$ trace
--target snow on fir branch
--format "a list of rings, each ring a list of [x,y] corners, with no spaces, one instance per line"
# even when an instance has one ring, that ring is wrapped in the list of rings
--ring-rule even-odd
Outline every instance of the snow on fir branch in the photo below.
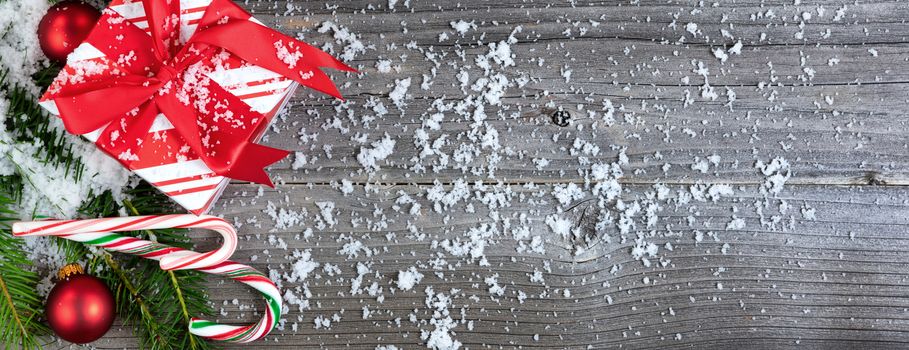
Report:
[[[212,345],[188,332],[189,315],[209,315],[213,312],[204,285],[204,274],[193,271],[162,271],[156,262],[135,257],[109,253],[59,238],[30,238],[26,240],[12,237],[6,226],[0,226],[0,342],[14,348],[37,349],[52,340],[43,321],[43,299],[51,284],[50,277],[59,266],[68,262],[82,262],[88,272],[106,281],[115,295],[119,318],[134,330],[143,348],[155,350],[182,349],[208,349]],[[37,98],[29,89],[7,79],[8,73],[0,72],[0,155],[0,195],[7,200],[0,201],[0,209],[9,220],[43,217],[101,217],[131,214],[157,214],[174,212],[177,208],[164,196],[148,184],[136,182],[116,163],[79,138],[66,134],[57,120],[44,112],[37,103]],[[154,231],[154,239],[168,245],[191,248],[192,244],[183,230]],[[46,87],[56,68],[50,67],[32,76],[32,83],[41,88]],[[137,237],[151,238],[151,232],[134,232]]]

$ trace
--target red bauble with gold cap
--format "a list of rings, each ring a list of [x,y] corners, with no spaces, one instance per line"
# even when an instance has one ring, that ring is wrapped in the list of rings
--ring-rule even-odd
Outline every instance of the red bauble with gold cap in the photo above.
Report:
[[[50,328],[60,337],[73,343],[83,344],[91,342],[100,338],[110,329],[115,318],[115,301],[113,295],[107,285],[96,277],[85,274],[79,264],[72,264],[63,267],[58,274],[59,281],[49,293],[46,306],[46,315]]]
[[[42,50],[49,59],[61,63],[66,61],[67,56],[84,41],[95,25],[101,14],[98,10],[90,5],[78,0],[64,0],[52,6],[41,20],[38,27],[38,38]]]

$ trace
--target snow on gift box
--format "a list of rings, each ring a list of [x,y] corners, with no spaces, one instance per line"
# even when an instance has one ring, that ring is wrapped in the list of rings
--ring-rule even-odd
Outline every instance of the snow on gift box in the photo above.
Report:
[[[67,63],[40,101],[43,107],[62,118],[68,131],[85,137],[129,169],[159,189],[192,213],[199,215],[206,213],[231,179],[272,185],[263,168],[283,158],[288,152],[256,144],[275,116],[287,103],[298,83],[339,98],[339,93],[329,78],[319,68],[331,68],[348,71],[355,71],[324,52],[266,27],[229,0],[134,1],[113,0],[88,37],[67,59]],[[180,21],[168,20],[179,14]]]

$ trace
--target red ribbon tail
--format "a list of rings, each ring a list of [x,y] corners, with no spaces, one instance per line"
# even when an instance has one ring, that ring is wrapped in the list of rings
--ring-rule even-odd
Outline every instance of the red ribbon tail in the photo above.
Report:
[[[244,146],[242,151],[235,159],[235,163],[228,168],[223,175],[233,179],[262,184],[274,188],[274,185],[264,168],[286,157],[290,153],[286,151],[249,142]]]
[[[315,90],[343,100],[343,96],[327,74],[318,69],[313,69],[311,73],[313,77],[306,80],[297,80],[300,84]]]
[[[226,23],[211,26],[196,32],[190,40],[192,42],[203,43],[224,49],[244,60],[292,79],[300,84],[340,99],[341,95],[328,75],[321,71],[320,67],[332,68],[344,71],[354,71],[353,69],[323,51],[257,23],[247,20],[233,20]],[[243,33],[244,40],[235,40],[237,33]]]
[[[332,68],[337,70],[357,73],[357,70],[347,65],[333,56],[319,49],[299,40],[288,38],[289,39],[296,43],[299,51],[306,57],[306,61],[308,64],[322,68]]]

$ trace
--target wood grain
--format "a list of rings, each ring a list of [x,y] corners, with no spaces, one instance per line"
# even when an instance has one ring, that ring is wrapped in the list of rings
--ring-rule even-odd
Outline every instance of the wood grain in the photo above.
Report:
[[[626,97],[611,98],[614,104],[626,104],[628,112],[641,119],[634,125],[619,124],[605,128],[599,118],[577,117],[570,128],[560,128],[549,121],[552,109],[539,105],[535,99],[507,99],[505,104],[513,108],[525,107],[518,116],[487,122],[499,131],[501,147],[510,149],[519,156],[505,157],[498,164],[495,178],[506,182],[581,181],[577,169],[582,167],[570,151],[577,137],[599,146],[600,154],[588,157],[591,162],[613,162],[619,152],[610,145],[625,147],[632,169],[640,169],[621,180],[631,183],[721,181],[741,183],[757,183],[761,176],[754,168],[755,161],[784,156],[793,166],[793,183],[818,184],[868,184],[869,179],[892,184],[909,184],[909,150],[906,136],[907,120],[899,115],[902,110],[889,102],[864,103],[881,96],[901,94],[899,86],[802,87],[800,95],[788,96],[780,103],[786,110],[769,112],[760,93],[740,92],[737,107],[731,111],[720,103],[700,105],[681,110],[683,102],[672,99],[683,95],[685,88],[664,87],[658,93],[649,88],[632,89]],[[429,100],[414,100],[401,115],[412,117],[387,116],[371,129],[351,127],[347,134],[320,132],[318,141],[300,145],[298,138],[283,136],[301,128],[299,121],[277,123],[282,132],[269,138],[270,145],[305,152],[312,162],[296,170],[291,170],[289,160],[273,167],[273,173],[288,183],[310,182],[327,183],[344,177],[361,183],[371,178],[400,183],[450,182],[454,179],[487,180],[486,163],[482,157],[466,165],[467,171],[454,167],[421,173],[409,172],[421,150],[414,148],[414,128],[419,128],[421,111],[428,109]],[[358,133],[373,135],[387,133],[398,140],[398,148],[375,175],[365,172],[355,158],[362,145],[349,139]],[[835,95],[852,105],[834,112],[812,111],[812,104],[824,93]],[[452,138],[470,132],[472,122],[464,120],[444,121],[442,131],[430,131],[432,140],[446,133]],[[720,156],[720,166],[703,174],[690,168],[697,157],[701,160],[710,155]],[[547,98],[562,106],[573,106],[583,102],[585,96],[567,95]],[[332,107],[294,107],[290,113],[307,115],[314,110],[321,116],[331,116]],[[641,111],[641,101],[658,97],[662,106],[673,112]],[[549,165],[538,169],[533,159],[548,159]],[[322,148],[324,144],[332,145],[332,159],[327,158]],[[455,142],[441,149],[449,154],[461,144]],[[433,165],[436,157],[430,156],[420,162]],[[596,121],[602,125],[593,133],[591,126]],[[321,131],[318,127],[309,126],[307,132]],[[665,172],[661,169],[667,162],[673,166]],[[881,97],[884,101],[903,101]],[[569,108],[575,116],[582,114]],[[664,158],[655,160],[658,153]]]
[[[409,11],[360,13],[343,6],[328,13],[307,9],[314,14],[265,17],[270,24],[305,35],[309,40],[332,42],[331,36],[314,31],[323,20],[341,23],[376,48],[368,50],[354,61],[362,75],[345,77],[345,114],[336,114],[337,102],[311,94],[300,94],[289,114],[302,117],[278,123],[270,140],[273,145],[306,153],[313,161],[296,171],[289,171],[289,162],[276,166],[275,173],[288,182],[331,182],[343,177],[364,183],[369,178],[401,183],[451,182],[455,178],[487,179],[485,158],[426,172],[408,171],[415,163],[414,132],[432,112],[433,102],[455,103],[469,94],[454,77],[466,66],[471,67],[476,56],[488,52],[487,43],[505,40],[518,25],[523,28],[512,47],[516,64],[504,73],[514,78],[533,77],[522,88],[509,88],[500,106],[486,106],[487,124],[499,131],[502,148],[515,154],[503,157],[494,178],[505,181],[578,181],[576,157],[566,152],[577,137],[598,145],[601,153],[590,161],[613,160],[617,153],[610,145],[624,146],[636,172],[622,179],[630,183],[711,181],[718,178],[739,183],[757,183],[753,162],[785,155],[793,165],[793,183],[824,184],[907,183],[907,120],[902,117],[909,62],[902,57],[906,51],[904,29],[889,17],[907,10],[890,2],[849,6],[843,20],[833,22],[833,5],[826,4],[826,16],[808,24],[803,31],[818,34],[797,42],[792,35],[801,29],[790,18],[809,8],[796,6],[760,7],[748,2],[737,8],[697,8],[706,15],[695,16],[702,35],[677,45],[678,38],[692,36],[683,29],[668,27],[673,22],[684,28],[684,2],[671,12],[671,6],[624,6],[619,2],[596,6],[521,8],[464,3],[459,11],[434,11],[441,3]],[[369,135],[369,143],[387,132],[401,145],[377,174],[368,176],[355,159],[362,142],[350,140],[355,135]],[[429,131],[431,141],[446,133],[451,139],[464,138],[473,120],[447,115],[440,131]],[[732,45],[718,33],[726,28],[748,46],[721,65],[711,50]],[[399,110],[386,99],[396,79],[414,78],[406,106]],[[457,37],[449,23],[462,19],[477,21],[478,28],[465,37],[438,43],[441,32]],[[714,101],[701,98],[699,89],[706,81],[693,72],[699,61],[710,69],[709,84],[722,96]],[[689,169],[696,157],[721,156],[722,167],[704,174]],[[551,124],[550,115],[560,108],[572,114],[572,124],[565,129]],[[602,119],[604,99],[614,104],[616,124],[606,126]],[[382,75],[374,68],[379,59],[393,59],[398,71]],[[318,142],[304,143],[295,136],[302,129],[319,133]],[[367,104],[378,99],[390,107],[387,115],[377,115]],[[431,69],[438,70],[428,91],[416,86]],[[751,14],[772,10],[777,18],[750,20]],[[451,141],[439,149],[450,154],[463,142]],[[536,158],[551,160],[549,165],[538,170],[532,161]],[[327,129],[337,116],[344,132]],[[730,104],[724,95],[727,87],[735,92],[736,100]],[[435,63],[423,57],[430,46],[437,56]],[[259,2],[251,7],[255,11],[275,12]],[[574,78],[566,82],[561,73],[568,66]],[[595,28],[585,23],[590,19],[604,22]],[[401,48],[407,42],[416,42],[418,49]],[[323,151],[323,144],[331,145],[331,159]],[[587,34],[578,37],[578,28],[587,25]],[[665,173],[660,169],[666,162],[675,165]],[[815,70],[812,80],[807,78],[805,67]],[[376,118],[372,123],[362,123],[360,117]],[[433,164],[433,156],[419,162]],[[403,34],[402,23],[412,23]],[[819,34],[831,28],[829,37]],[[562,32],[571,28],[572,38]],[[656,152],[665,158],[654,161]]]
[[[480,207],[474,215],[454,207],[447,223],[434,222],[438,217],[428,212],[415,216],[392,210],[393,191],[365,195],[361,187],[347,197],[326,186],[291,186],[257,195],[254,187],[238,185],[226,194],[217,213],[243,223],[255,217],[261,229],[245,224],[241,229],[245,236],[236,258],[247,261],[258,254],[253,266],[265,270],[286,266],[297,259],[286,257],[296,250],[310,250],[314,261],[338,265],[342,273],[305,281],[312,294],[311,308],[300,313],[295,309],[285,316],[289,321],[303,315],[297,331],[277,330],[271,340],[244,345],[253,348],[336,348],[371,349],[380,344],[395,344],[410,348],[420,347],[419,332],[428,325],[406,321],[413,311],[421,321],[431,316],[424,304],[427,285],[438,291],[459,290],[453,294],[453,313],[464,307],[464,321],[474,323],[471,331],[462,323],[454,331],[467,348],[499,347],[546,348],[620,347],[643,348],[721,347],[748,342],[751,347],[905,347],[909,322],[904,321],[909,304],[905,252],[909,245],[904,233],[909,226],[907,192],[905,187],[856,187],[792,186],[771,203],[788,202],[793,208],[810,207],[818,211],[815,220],[805,219],[796,209],[782,215],[793,227],[767,228],[753,210],[745,209],[736,214],[746,222],[745,229],[725,230],[731,208],[764,198],[753,186],[737,187],[735,197],[667,208],[660,213],[661,227],[642,233],[662,247],[671,242],[673,250],[660,253],[670,261],[666,267],[648,268],[628,255],[636,235],[607,231],[582,255],[573,254],[574,242],[557,236],[541,221],[558,206],[545,197],[533,204],[516,199],[497,211],[500,217],[514,220],[523,213],[529,214],[531,234],[546,237],[545,254],[518,253],[511,235],[496,236],[486,250],[488,267],[443,253],[431,242],[460,237],[471,227],[496,222],[488,217],[489,210]],[[303,226],[275,231],[273,222],[262,214],[269,201],[279,202],[288,194],[296,194],[290,207],[318,212],[315,202],[331,197],[345,216],[335,227],[314,232],[310,239],[292,240]],[[384,287],[384,304],[365,294],[350,295],[351,280],[356,277],[356,262],[370,263],[373,272],[364,277],[364,286],[375,281]],[[212,301],[237,299],[245,307],[259,304],[257,296],[232,283],[212,282]],[[424,280],[412,291],[392,291],[397,272],[412,266],[426,267]],[[339,253],[341,236],[349,236],[376,250],[376,255],[351,258]],[[350,218],[371,218],[378,209],[386,216],[389,227],[380,231],[351,226]],[[334,322],[330,329],[313,329],[311,321],[317,315],[329,316],[345,309],[341,322]],[[497,273],[506,290],[504,296],[490,296],[484,278]],[[251,313],[230,304],[223,307],[231,316],[221,321],[252,320]],[[459,267],[434,270],[445,278],[431,274],[430,262],[439,257]],[[119,348],[127,340],[109,336],[98,348]],[[407,221],[419,226],[423,239],[408,238]],[[286,239],[286,250],[268,243],[267,234]],[[578,221],[585,208],[582,204],[564,214]],[[650,186],[627,187],[626,196],[633,197]],[[692,237],[695,231],[716,233],[697,243]],[[543,271],[544,283],[530,281],[534,270]],[[375,311],[367,320],[361,318],[364,305]],[[213,244],[214,236],[199,240],[202,246]],[[519,195],[536,192],[513,186]],[[518,290],[527,294],[526,301],[518,302]],[[420,192],[420,186],[406,186],[405,191]],[[384,237],[386,233],[397,234],[391,241]],[[425,209],[432,204],[421,199]],[[264,259],[263,250],[272,252]],[[402,318],[400,327],[393,321]]]
[[[369,47],[349,62],[361,71],[358,75],[331,74],[344,85],[345,103],[307,92],[298,93],[289,109],[268,134],[266,144],[305,153],[309,163],[293,169],[292,158],[270,169],[280,182],[276,191],[238,182],[230,186],[214,212],[239,224],[244,238],[235,258],[261,269],[287,273],[305,250],[322,266],[304,281],[282,286],[299,295],[310,292],[308,309],[292,308],[285,325],[265,341],[225,348],[325,349],[426,348],[420,330],[432,330],[426,287],[450,296],[455,338],[471,349],[730,349],[901,349],[909,346],[909,199],[909,124],[906,92],[909,87],[909,7],[900,1],[843,1],[742,0],[715,2],[683,1],[413,1],[409,4],[354,0],[335,3],[308,1],[248,1],[244,5],[266,24],[339,52],[343,45],[316,29],[327,20],[345,27]],[[514,66],[501,71],[513,82],[526,77],[526,83],[506,89],[500,104],[487,104],[483,127],[498,130],[500,149],[481,151],[473,161],[438,167],[438,154],[420,159],[415,133],[440,104],[453,104],[479,94],[460,84],[455,75],[466,69],[474,79],[482,75],[474,60],[513,34]],[[560,205],[550,192],[569,183],[584,187],[591,163],[615,163],[622,148],[627,156],[621,197],[629,202],[644,200],[657,183],[668,185],[670,196],[660,205],[657,224],[648,228],[641,213],[634,216],[635,229],[624,234],[614,226],[594,229],[595,202],[582,198]],[[495,192],[509,195],[493,209],[473,198],[436,213],[425,192],[436,185],[449,188],[459,180],[499,187]],[[252,321],[258,297],[235,283],[211,280],[211,296],[226,321]],[[485,248],[485,262],[451,254],[438,246],[486,223],[499,229]],[[451,141],[440,147],[449,156],[468,139],[476,121],[447,112],[439,130],[427,130],[432,141],[446,133]],[[782,193],[768,196],[759,190],[766,177],[754,165],[778,157],[787,159],[793,172]],[[397,142],[394,152],[373,171],[364,170],[356,158],[361,148],[387,134]],[[731,184],[735,194],[712,201],[685,201],[678,197],[704,184]],[[544,240],[545,254],[520,249],[527,239],[516,239],[504,226],[520,222],[523,214],[530,234]],[[119,328],[92,346],[103,350],[137,347],[128,328]],[[638,237],[661,247],[650,268],[630,255]],[[359,262],[370,266],[361,284],[379,283],[384,300],[351,289]],[[578,236],[560,237],[544,222],[551,214],[567,218],[579,228]],[[396,290],[397,273],[414,266],[426,276],[412,291]],[[300,224],[279,228],[268,212],[282,208],[304,214]],[[414,79],[400,109],[388,98],[397,79]],[[572,149],[577,138],[597,146],[600,152],[580,163]],[[321,227],[318,202],[334,202],[337,224]],[[720,96],[716,100],[700,97],[705,78],[695,72],[699,62],[709,68],[708,82]],[[712,52],[742,40],[742,52],[721,63]],[[423,206],[414,216],[393,201],[406,193]],[[549,118],[557,109],[569,112],[572,120],[567,128],[554,125]],[[463,19],[478,26],[460,37],[450,23]],[[314,328],[315,317],[341,316],[330,328]],[[353,257],[339,252],[351,241],[368,247]],[[703,173],[691,167],[710,155],[720,159]],[[484,279],[494,275],[506,292],[495,296]],[[201,249],[216,244],[215,237],[203,234],[197,240]],[[393,72],[381,73],[375,67],[380,60],[391,60]],[[606,99],[615,107],[612,122],[604,119]],[[341,179],[354,183],[349,195],[338,189]],[[419,88],[425,73],[434,75],[428,89]],[[743,228],[726,228],[733,218],[742,219]],[[697,23],[698,35],[685,31],[687,23]],[[326,263],[339,267],[336,274],[322,271]],[[374,112],[376,101],[387,107],[387,114]],[[735,92],[735,101],[727,101],[727,88]],[[546,158],[550,164],[538,167],[534,160]],[[499,158],[490,174],[490,155]],[[538,270],[544,282],[530,278]]]

